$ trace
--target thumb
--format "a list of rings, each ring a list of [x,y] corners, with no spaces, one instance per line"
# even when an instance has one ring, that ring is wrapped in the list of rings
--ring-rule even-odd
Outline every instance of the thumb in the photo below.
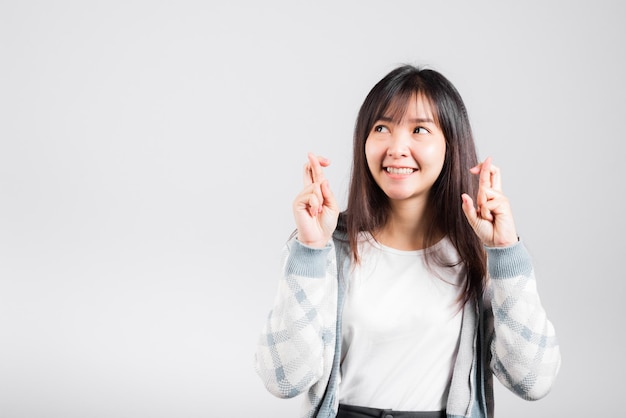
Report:
[[[464,193],[461,197],[462,199],[462,208],[465,215],[470,225],[474,228],[477,223],[478,217],[472,198],[469,195]]]

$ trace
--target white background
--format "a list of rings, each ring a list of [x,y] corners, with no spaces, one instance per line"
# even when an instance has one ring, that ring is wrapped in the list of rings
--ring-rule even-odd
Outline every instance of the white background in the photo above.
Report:
[[[501,168],[519,229],[535,260],[540,293],[562,344],[563,368],[550,396],[538,402],[522,401],[496,384],[496,410],[499,417],[588,417],[623,409],[624,280],[624,123],[626,84],[624,5],[618,1],[431,2],[405,1],[267,1],[221,2],[199,1],[5,1],[0,2],[0,416],[4,418],[63,417],[129,417],[296,416],[301,400],[277,400],[267,393],[253,371],[254,346],[277,285],[281,247],[292,231],[291,201],[299,189],[307,150],[322,154],[334,161],[326,174],[343,205],[349,173],[352,131],[358,107],[373,84],[400,63],[427,65],[442,72],[457,86],[468,106],[481,158],[491,154]]]

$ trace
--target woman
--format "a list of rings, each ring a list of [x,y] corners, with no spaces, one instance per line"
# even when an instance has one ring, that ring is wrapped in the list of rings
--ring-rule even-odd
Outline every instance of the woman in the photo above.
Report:
[[[292,204],[297,230],[285,248],[283,276],[274,306],[263,331],[256,356],[256,369],[270,392],[285,398],[307,392],[303,416],[353,418],[391,414],[395,417],[493,417],[492,373],[513,392],[526,399],[541,399],[550,389],[560,366],[560,354],[554,331],[539,300],[531,261],[516,231],[509,203],[502,191],[500,171],[487,159],[479,164],[465,106],[453,85],[437,71],[402,65],[388,74],[370,91],[360,110],[355,128],[352,175],[347,209],[341,214],[323,171],[330,161],[310,154],[304,170],[304,188]]]

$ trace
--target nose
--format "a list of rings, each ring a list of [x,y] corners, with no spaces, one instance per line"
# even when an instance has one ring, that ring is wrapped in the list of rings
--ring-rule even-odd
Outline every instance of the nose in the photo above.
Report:
[[[402,158],[406,157],[410,155],[409,146],[409,142],[410,138],[407,137],[407,135],[401,132],[396,132],[391,136],[389,145],[387,151],[387,156],[394,158]]]

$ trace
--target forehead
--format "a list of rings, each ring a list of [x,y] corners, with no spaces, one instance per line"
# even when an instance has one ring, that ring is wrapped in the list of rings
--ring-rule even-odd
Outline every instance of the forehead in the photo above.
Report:
[[[431,119],[438,124],[436,108],[432,101],[424,93],[413,93],[406,96],[398,95],[392,98],[388,104],[382,111],[378,118],[390,119],[397,123],[406,118]]]

